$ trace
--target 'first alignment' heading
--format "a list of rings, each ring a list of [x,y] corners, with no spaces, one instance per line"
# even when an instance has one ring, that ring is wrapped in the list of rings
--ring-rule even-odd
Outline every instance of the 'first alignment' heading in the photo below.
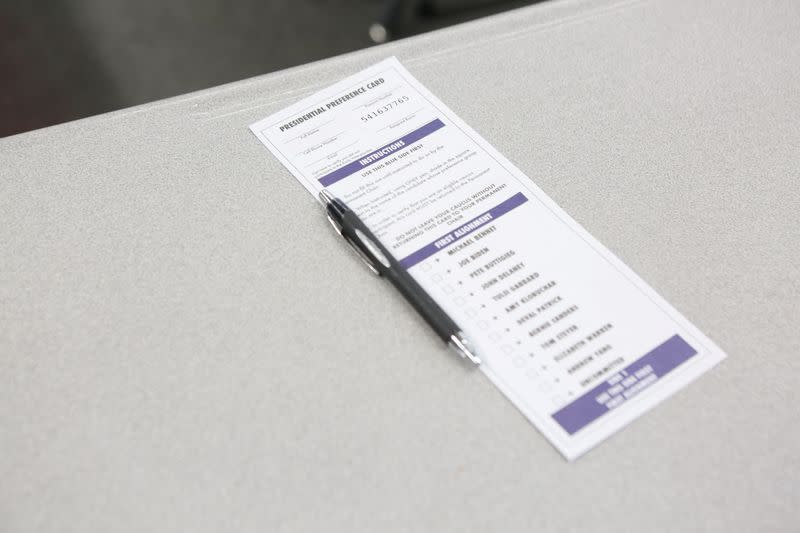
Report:
[[[300,124],[337,106],[344,102],[364,93],[369,90],[379,86],[384,83],[384,78],[378,78],[328,103],[323,107],[319,107],[292,120],[283,125],[279,128],[281,132],[286,131],[295,126]]]

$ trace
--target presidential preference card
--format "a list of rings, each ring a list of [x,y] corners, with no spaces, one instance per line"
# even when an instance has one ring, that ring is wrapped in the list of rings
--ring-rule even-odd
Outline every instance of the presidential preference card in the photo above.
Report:
[[[253,132],[315,198],[324,187],[354,210],[399,262],[440,305],[473,341],[483,362],[480,369],[569,460],[575,458],[705,372],[726,356],[718,347],[548,197],[533,182],[424,87],[393,57],[350,77],[250,126]]]

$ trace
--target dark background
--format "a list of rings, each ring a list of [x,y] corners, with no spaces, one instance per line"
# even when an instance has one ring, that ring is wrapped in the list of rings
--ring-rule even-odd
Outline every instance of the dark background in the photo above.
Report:
[[[390,3],[382,0],[53,0],[49,2],[0,0],[0,137],[254,76],[373,45],[367,30],[374,21],[384,19]],[[400,38],[528,4],[535,0],[408,0],[394,5],[394,38]]]

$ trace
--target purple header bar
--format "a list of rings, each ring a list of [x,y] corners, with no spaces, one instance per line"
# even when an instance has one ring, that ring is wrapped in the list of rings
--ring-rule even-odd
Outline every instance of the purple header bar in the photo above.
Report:
[[[517,193],[508,199],[457,228],[416,251],[399,261],[400,265],[407,269],[413,266],[480,228],[492,222],[497,218],[526,202],[527,198],[521,193]]]
[[[571,435],[575,433],[607,412],[623,403],[654,383],[661,377],[668,373],[693,356],[698,352],[678,335],[675,335],[597,387],[586,393],[552,415],[555,420]]]
[[[321,177],[318,181],[325,187],[343,179],[384,158],[394,154],[406,148],[411,144],[444,127],[444,123],[439,119],[435,119],[417,129],[410,132],[403,137],[392,142],[368,154],[362,155],[359,159],[348,164],[332,172]]]

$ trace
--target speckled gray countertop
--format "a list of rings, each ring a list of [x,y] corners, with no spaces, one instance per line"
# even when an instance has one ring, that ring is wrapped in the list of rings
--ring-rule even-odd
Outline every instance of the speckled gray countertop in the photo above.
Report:
[[[219,88],[0,140],[0,530],[78,532],[517,531],[796,531],[800,524],[800,408],[800,191],[800,3],[771,1],[557,1]],[[726,351],[728,360],[573,464],[567,463],[487,380],[445,352],[433,334],[386,283],[377,283],[329,231],[317,203],[247,130],[248,124],[388,55],[396,55],[408,69]],[[344,317],[365,327],[344,332]]]

